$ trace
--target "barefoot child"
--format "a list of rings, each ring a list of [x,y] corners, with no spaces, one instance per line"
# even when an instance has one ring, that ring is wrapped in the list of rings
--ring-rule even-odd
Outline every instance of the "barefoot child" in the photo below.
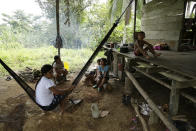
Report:
[[[87,85],[94,85],[96,82],[98,78],[98,75],[97,75],[99,71],[98,70],[98,69],[100,65],[100,60],[102,59],[98,59],[97,61],[97,65],[96,68],[93,68],[92,71],[88,72],[90,73],[85,74],[86,78],[85,77],[84,83]]]
[[[153,48],[153,46],[144,40],[145,36],[145,34],[142,30],[141,32],[138,32],[137,36],[137,40],[134,45],[134,54],[137,56],[143,56],[148,59],[151,57],[148,55],[148,51],[150,51],[154,56],[154,57],[162,55],[160,53],[156,53]]]
[[[35,93],[35,98],[37,103],[41,106],[43,110],[49,111],[55,109],[60,102],[61,112],[63,112],[63,106],[64,108],[63,101],[67,95],[67,94],[71,92],[74,87],[63,89],[59,89],[58,86],[55,85],[52,79],[53,79],[53,67],[51,65],[47,64],[43,66],[42,66],[41,70],[42,76],[38,81],[35,88],[36,88]]]

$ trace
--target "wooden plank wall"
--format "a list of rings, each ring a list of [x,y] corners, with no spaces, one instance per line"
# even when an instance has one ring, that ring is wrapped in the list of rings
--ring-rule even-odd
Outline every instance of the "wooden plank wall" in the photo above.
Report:
[[[146,33],[146,40],[153,44],[159,43],[164,41],[168,44],[169,44],[171,50],[177,50],[179,41],[180,32],[182,28],[183,21],[184,5],[184,0],[152,0],[154,1],[148,3],[145,5],[144,6],[142,12],[143,12],[142,19],[142,25],[141,29]]]

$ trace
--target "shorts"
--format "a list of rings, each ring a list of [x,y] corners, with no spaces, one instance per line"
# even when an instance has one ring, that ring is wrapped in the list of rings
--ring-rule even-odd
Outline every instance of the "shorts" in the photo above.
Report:
[[[53,100],[51,104],[47,106],[41,106],[42,109],[46,111],[50,111],[56,108],[62,100],[64,100],[67,95],[54,95],[54,96]]]

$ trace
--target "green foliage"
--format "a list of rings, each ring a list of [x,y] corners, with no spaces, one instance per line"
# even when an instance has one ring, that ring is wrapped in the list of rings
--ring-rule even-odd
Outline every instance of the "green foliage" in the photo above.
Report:
[[[34,16],[25,14],[23,11],[19,10],[16,10],[13,15],[2,14],[5,24],[0,25],[0,44],[4,44],[2,45],[5,46],[9,47],[8,43],[20,43],[22,46],[27,47],[39,47],[45,45],[46,45],[49,43],[50,37],[48,37],[48,33],[49,33],[47,29],[49,28],[49,23],[46,21],[41,20],[42,17],[40,16]]]
[[[51,0],[37,0],[44,11],[48,19],[46,20],[42,20],[43,17],[39,16],[26,15],[23,11],[17,11],[12,15],[3,14],[5,24],[0,24],[0,58],[6,62],[9,66],[15,70],[23,70],[26,66],[39,69],[44,64],[53,62],[53,57],[57,54],[57,50],[53,46],[47,47],[52,44],[53,44],[56,38],[56,31],[55,8],[55,1]],[[60,7],[60,30],[63,41],[64,47],[61,51],[62,60],[68,62],[70,65],[71,72],[72,71],[80,70],[85,63],[93,52],[91,49],[95,49],[96,45],[100,43],[112,26],[110,20],[112,20],[108,16],[109,8],[113,10],[113,20],[115,20],[121,13],[125,5],[119,0],[110,0],[110,2],[115,1],[120,4],[114,5],[110,8],[111,3],[101,4],[96,3],[95,0],[66,0],[61,2]],[[133,21],[125,27],[125,22],[123,18],[118,26],[111,35],[108,41],[117,42],[121,42],[125,35],[126,37],[126,43],[129,43],[133,41]],[[137,14],[137,25],[136,30],[140,30],[141,22],[140,23],[141,14]],[[76,50],[78,41],[82,42],[82,49]],[[7,74],[7,72],[0,65],[0,74]],[[64,23],[69,18],[71,23],[70,26]],[[103,57],[103,52],[99,53],[99,57]],[[66,1],[70,1],[70,5],[67,5]],[[143,0],[138,0],[140,4]],[[141,7],[139,3],[139,9],[140,11]],[[128,19],[133,17],[127,17]]]

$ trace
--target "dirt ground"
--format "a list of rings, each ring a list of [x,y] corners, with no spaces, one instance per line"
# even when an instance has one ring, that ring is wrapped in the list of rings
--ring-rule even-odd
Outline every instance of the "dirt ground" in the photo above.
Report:
[[[35,104],[32,101],[14,80],[6,81],[5,78],[0,78],[0,131],[22,131],[20,130],[29,131],[39,130],[44,131],[109,131],[142,131],[142,127],[139,120],[136,116],[135,112],[131,106],[125,106],[122,102],[123,88],[123,84],[118,81],[112,79],[108,82],[112,85],[113,90],[110,92],[104,92],[98,93],[97,90],[86,86],[81,82],[69,97],[75,99],[83,99],[83,102],[79,105],[72,107],[66,109],[64,114],[60,116],[60,108],[58,108],[53,111],[48,112],[44,112]],[[142,77],[137,79],[144,89],[150,96],[158,106],[161,106],[169,103],[169,90],[146,78]],[[183,98],[180,98],[180,106],[179,115],[186,115],[191,124],[195,127],[196,121],[195,116],[196,118],[195,106],[187,100]],[[109,114],[105,117],[96,119],[92,118],[91,109],[92,103],[97,103],[100,111],[109,111]],[[151,127],[151,131],[164,131],[167,129],[161,121],[156,125]],[[133,97],[137,97],[139,102],[145,102],[139,94],[135,88]],[[75,73],[69,76],[69,79],[73,79],[75,77]],[[35,84],[27,83],[33,88]],[[149,117],[143,116],[148,122]],[[71,81],[65,84],[70,85]],[[136,117],[136,121],[132,120]]]
[[[28,131],[40,130],[45,131],[54,131],[52,130],[59,131],[128,131],[132,130],[137,131],[141,131],[142,129],[139,120],[133,123],[132,119],[136,117],[134,112],[132,108],[122,104],[122,85],[116,82],[111,80],[110,84],[111,83],[113,88],[112,92],[108,92],[98,93],[97,90],[88,87],[81,84],[77,86],[73,93],[70,97],[75,99],[79,98],[84,100],[80,105],[73,107],[68,108],[62,116],[59,113],[60,109],[58,108],[53,111],[48,112],[44,112],[35,104],[31,100],[15,81],[16,80],[7,81],[3,78],[0,78],[0,130],[11,131],[17,131],[21,130]],[[91,103],[97,103],[100,111],[106,110],[110,113],[105,117],[96,119],[92,118],[91,109]],[[29,84],[33,87],[34,87],[34,84]]]

